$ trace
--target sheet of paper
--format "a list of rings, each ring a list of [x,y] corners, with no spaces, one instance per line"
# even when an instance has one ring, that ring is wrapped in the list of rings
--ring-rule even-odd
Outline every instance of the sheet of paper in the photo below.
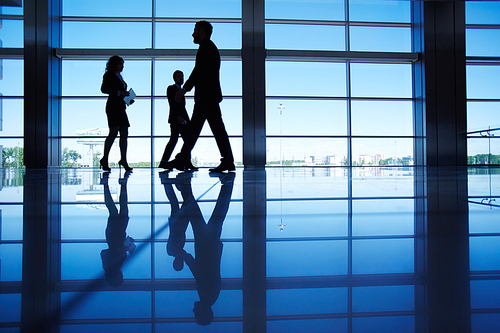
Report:
[[[136,94],[132,88],[129,91],[129,96],[124,97],[124,100],[128,107],[129,106],[130,106],[132,100],[134,100],[136,96]]]

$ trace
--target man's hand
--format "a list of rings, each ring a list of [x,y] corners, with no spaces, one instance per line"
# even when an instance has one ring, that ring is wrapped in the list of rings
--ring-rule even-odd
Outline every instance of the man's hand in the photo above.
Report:
[[[181,116],[177,116],[177,119],[180,124],[185,124],[188,122]]]
[[[175,94],[175,98],[174,96],[176,102],[181,102],[186,92],[186,90],[185,89],[181,89]]]
[[[131,94],[127,91],[121,91],[119,92],[120,96],[128,96]]]

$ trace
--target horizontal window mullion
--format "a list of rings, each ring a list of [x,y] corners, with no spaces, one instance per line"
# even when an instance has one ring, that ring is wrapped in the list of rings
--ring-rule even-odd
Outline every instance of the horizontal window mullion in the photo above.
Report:
[[[270,99],[281,100],[285,99],[300,100],[340,100],[345,101],[349,100],[356,101],[413,101],[413,98],[400,98],[394,97],[396,98],[386,97],[347,97],[325,96],[286,96],[266,96],[266,99]]]
[[[126,60],[195,60],[197,49],[124,49],[93,49],[55,48],[55,56],[64,60],[107,60],[110,54],[120,54],[120,56]],[[222,61],[237,60],[241,60],[241,50],[225,49],[219,49],[220,56]]]
[[[67,22],[160,22],[183,23],[195,23],[201,20],[207,20],[212,23],[240,23],[243,21],[239,18],[179,18],[157,17],[107,17],[85,16],[62,16],[60,21]]]
[[[266,60],[279,61],[325,61],[344,62],[348,61],[355,62],[371,62],[378,63],[378,62],[399,64],[400,63],[411,63],[417,61],[419,58],[419,53],[411,52],[378,52],[356,51],[332,51],[310,50],[292,50],[266,49]]]
[[[265,138],[375,138],[373,139],[388,138],[390,139],[395,138],[421,138],[417,136],[385,136],[387,135],[381,136],[377,136],[369,135],[371,136],[357,135],[350,135],[352,136],[344,135],[282,135],[271,135],[267,134]]]
[[[23,20],[24,18],[24,16],[22,15],[1,15],[0,13],[0,19],[9,20]]]
[[[342,21],[337,21],[315,20],[308,20],[286,19],[266,19],[264,24],[277,24],[300,25],[313,25],[336,26],[354,26],[377,27],[392,27],[411,28],[411,23],[398,23],[376,22],[364,22]]]
[[[76,135],[71,136],[67,135],[69,136],[58,136],[54,138],[65,139],[103,139],[107,137],[108,136],[74,136]],[[130,139],[135,138],[143,138],[141,139],[148,138],[146,139],[155,138],[167,138],[171,136],[165,135],[128,135],[129,140]],[[214,138],[214,136],[212,135],[200,135],[199,138]],[[242,135],[227,135],[231,138],[242,138]],[[12,138],[10,137],[2,137],[0,136],[1,139]],[[21,137],[11,137],[14,138],[23,138]]]
[[[500,99],[483,99],[485,98],[479,99],[470,98],[466,100],[468,101],[466,102],[500,102]]]
[[[500,29],[500,25],[496,24],[466,24],[466,29]]]
[[[24,48],[0,48],[0,59],[24,59]]]
[[[467,57],[466,58],[466,65],[500,65],[500,57],[489,57],[473,56],[469,56]]]

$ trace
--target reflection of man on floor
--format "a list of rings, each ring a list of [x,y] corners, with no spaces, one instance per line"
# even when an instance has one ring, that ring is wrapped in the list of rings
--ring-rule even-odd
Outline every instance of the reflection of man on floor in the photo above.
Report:
[[[193,311],[195,315],[197,323],[201,325],[209,325],[213,320],[213,313],[211,307],[218,298],[221,288],[221,280],[220,267],[223,245],[220,240],[222,225],[227,213],[232,193],[235,173],[219,174],[221,187],[214,210],[209,220],[205,223],[202,213],[192,193],[190,178],[175,183],[180,192],[184,201],[181,208],[177,213],[178,217],[172,219],[169,239],[169,243],[172,242],[172,246],[167,245],[167,254],[175,256],[174,265],[175,270],[183,269],[179,264],[177,256],[182,256],[183,261],[188,265],[195,279],[200,301],[195,302]],[[183,250],[185,239],[185,231],[187,227],[187,221],[191,222],[195,239],[195,257]],[[183,229],[184,233],[179,232]]]

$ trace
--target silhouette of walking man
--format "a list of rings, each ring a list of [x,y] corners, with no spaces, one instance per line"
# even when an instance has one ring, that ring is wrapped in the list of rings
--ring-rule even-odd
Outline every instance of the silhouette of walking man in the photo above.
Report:
[[[200,44],[196,57],[195,67],[181,90],[176,93],[175,100],[180,101],[186,92],[195,87],[195,94],[194,98],[195,102],[193,113],[190,125],[188,139],[184,143],[180,152],[175,159],[167,163],[166,167],[171,169],[175,168],[182,171],[189,168],[190,153],[197,141],[205,121],[207,120],[215,139],[222,158],[219,166],[208,170],[211,172],[235,171],[234,160],[228,136],[222,118],[219,104],[222,100],[222,94],[220,84],[220,55],[218,49],[210,39],[213,29],[211,24],[206,21],[197,21],[192,35],[194,44]]]
[[[169,104],[169,109],[170,109],[168,121],[170,124],[171,133],[170,138],[166,146],[161,160],[159,166],[161,168],[168,169],[168,162],[178,140],[180,134],[184,142],[187,140],[188,134],[189,118],[185,106],[185,97],[183,95],[179,102],[175,100],[176,93],[180,90],[184,80],[184,75],[182,71],[176,70],[173,74],[174,84],[167,87],[167,97]],[[198,169],[191,164],[190,157],[186,164],[187,169],[194,170]]]

